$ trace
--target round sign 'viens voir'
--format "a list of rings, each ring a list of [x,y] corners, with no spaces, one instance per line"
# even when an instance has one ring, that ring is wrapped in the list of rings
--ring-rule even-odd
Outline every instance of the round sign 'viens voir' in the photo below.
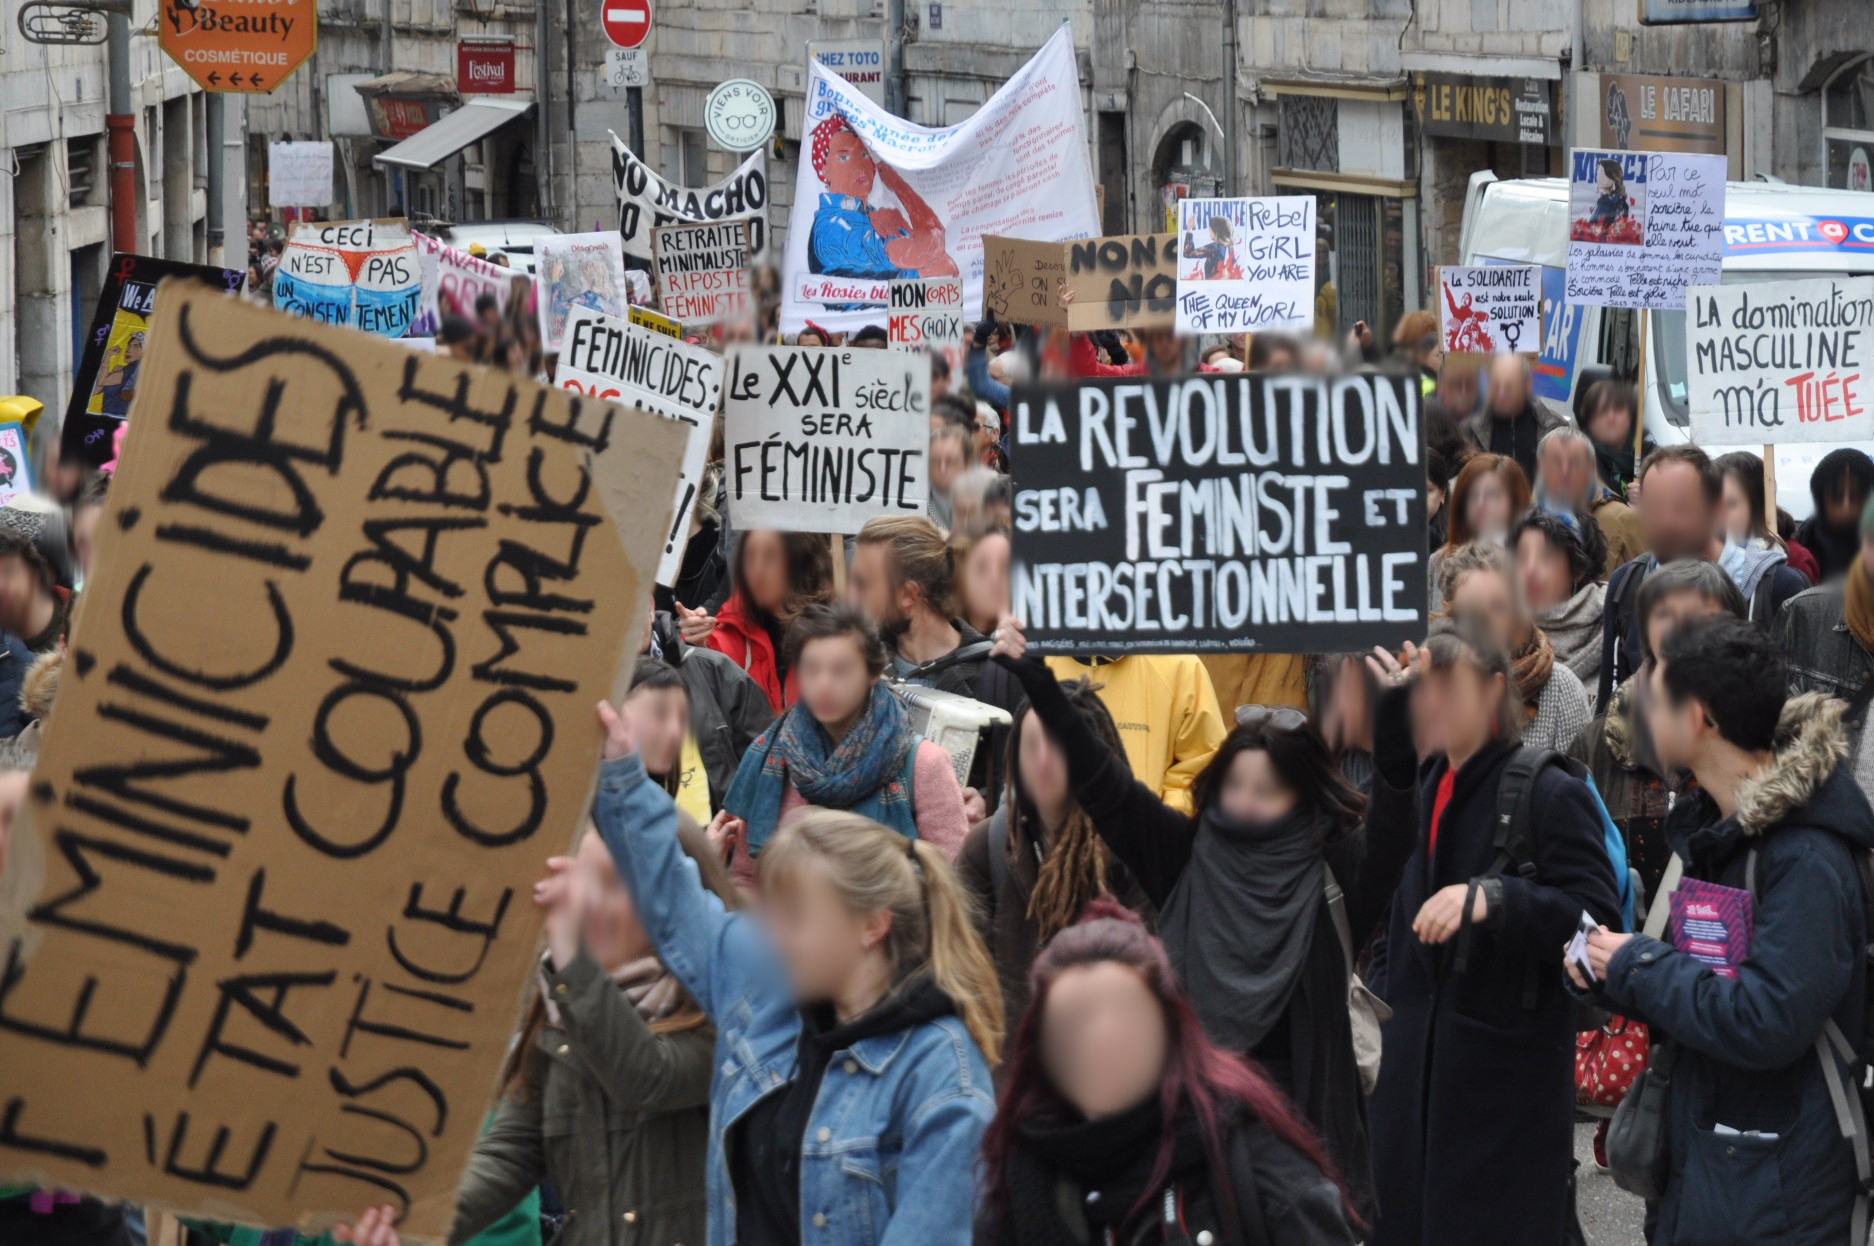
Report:
[[[751,151],[763,145],[773,132],[776,120],[776,109],[772,96],[758,83],[745,79],[734,79],[721,84],[708,95],[705,107],[706,129],[713,141],[723,149],[735,152]]]

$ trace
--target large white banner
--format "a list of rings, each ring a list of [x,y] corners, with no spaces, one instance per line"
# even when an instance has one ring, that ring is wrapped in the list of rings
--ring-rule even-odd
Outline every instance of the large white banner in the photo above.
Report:
[[[1823,277],[1806,280],[1692,287],[1689,292],[1686,319],[1686,395],[1693,439],[1702,444],[1874,441],[1874,278]]]
[[[575,306],[569,313],[554,382],[561,388],[636,408],[686,424],[690,435],[675,488],[673,516],[660,556],[655,580],[666,587],[674,585],[686,547],[724,381],[725,360],[718,354],[583,306]]]
[[[964,308],[981,307],[984,234],[1063,242],[1100,233],[1071,30],[1065,26],[967,121],[946,129],[929,129],[895,118],[851,84],[818,62],[811,62],[799,169],[786,242],[781,322],[784,333],[798,333],[809,319],[836,332],[887,322],[891,281],[960,276],[965,286]]]
[[[627,257],[648,263],[652,260],[652,229],[663,225],[745,219],[749,221],[749,250],[758,257],[766,250],[768,190],[764,149],[756,149],[727,179],[705,188],[689,188],[667,181],[648,166],[613,132],[613,172],[620,213],[619,230]]]

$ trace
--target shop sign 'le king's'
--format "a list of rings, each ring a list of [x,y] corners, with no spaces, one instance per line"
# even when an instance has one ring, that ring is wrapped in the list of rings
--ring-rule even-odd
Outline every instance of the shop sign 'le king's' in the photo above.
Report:
[[[213,92],[270,93],[315,52],[318,26],[316,4],[309,0],[243,0],[239,3],[205,0],[192,6],[182,0],[161,0],[158,17],[160,47],[204,89]]]

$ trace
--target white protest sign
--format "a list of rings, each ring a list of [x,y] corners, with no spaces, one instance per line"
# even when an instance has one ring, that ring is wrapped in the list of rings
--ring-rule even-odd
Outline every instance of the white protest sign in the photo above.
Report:
[[[743,218],[749,222],[751,254],[761,256],[767,245],[766,215],[768,194],[764,149],[755,149],[731,176],[709,187],[689,188],[666,181],[642,161],[613,132],[613,177],[620,212],[619,229],[626,256],[649,263],[652,258],[652,230],[661,225]]]
[[[930,369],[891,351],[808,347],[741,347],[730,352],[730,380],[724,407],[726,454],[724,475],[736,528],[853,534],[875,516],[925,513],[928,500]]]
[[[621,239],[615,231],[541,237],[535,241],[535,275],[537,307],[544,351],[558,351],[569,311],[579,307],[623,317],[630,305]]]
[[[493,297],[498,308],[505,312],[516,273],[451,246],[421,232],[413,234],[422,274],[422,300],[416,323],[411,327],[411,336],[433,336],[440,326],[442,317],[453,315],[475,320],[477,303],[484,293]]]
[[[1256,198],[1187,198],[1180,201],[1176,329],[1179,334],[1226,333],[1266,330],[1308,330],[1315,321],[1316,202],[1312,195]]]
[[[1725,156],[1585,149],[1570,152],[1570,240],[1567,257],[1566,298],[1571,304],[1673,310],[1683,308],[1689,286],[1718,284],[1724,255]]]
[[[724,382],[725,362],[719,355],[621,319],[578,306],[569,313],[555,379],[557,386],[685,423],[691,429],[675,491],[673,518],[659,559],[656,581],[668,587],[674,584],[682,562],[691,518],[706,465],[708,448]]]
[[[1440,267],[1441,308],[1441,335],[1444,352],[1456,353],[1537,352],[1540,348],[1541,269],[1538,265],[1465,266]]]
[[[268,147],[269,186],[268,199],[270,206],[276,207],[329,205],[334,201],[333,180],[333,144],[329,141],[271,142]]]
[[[748,232],[746,222],[737,219],[716,222],[656,227],[653,242],[658,292],[664,314],[683,323],[702,326],[749,314],[754,308],[749,283]]]
[[[903,351],[935,350],[943,354],[954,378],[960,376],[964,356],[965,320],[962,283],[956,277],[914,281],[894,281],[890,288],[890,313],[888,337],[891,348]]]
[[[833,332],[850,332],[882,320],[891,281],[951,277],[962,280],[967,308],[983,305],[984,235],[1063,241],[1100,233],[1071,30],[1064,26],[971,117],[952,128],[928,129],[892,116],[856,86],[817,61],[810,63],[801,149],[783,267],[781,331],[796,335],[811,320]]]
[[[418,318],[422,292],[422,273],[417,247],[403,218],[296,224],[289,238],[274,276],[272,292],[276,308],[326,323],[349,326],[386,337],[404,337]]]
[[[1823,277],[1805,280],[1694,287],[1688,294],[1686,318],[1686,395],[1693,439],[1704,444],[1751,443],[1776,444],[1874,440],[1874,278]]]

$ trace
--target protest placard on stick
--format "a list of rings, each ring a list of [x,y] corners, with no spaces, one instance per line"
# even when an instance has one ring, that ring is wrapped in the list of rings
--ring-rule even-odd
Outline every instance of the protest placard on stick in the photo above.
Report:
[[[999,323],[1067,327],[1067,312],[1059,300],[1059,287],[1066,274],[1065,256],[1060,243],[986,235],[982,240],[984,260],[982,315]]]
[[[599,231],[590,233],[542,237],[535,242],[536,300],[544,351],[559,351],[568,313],[577,306],[616,316],[625,316],[630,302],[621,238],[616,232]]]
[[[726,220],[712,223],[659,226],[652,232],[657,286],[663,313],[680,322],[695,325],[709,325],[752,313],[749,268],[748,224],[742,220]]]
[[[1704,444],[1749,443],[1780,444],[1871,440],[1874,432],[1874,278],[1821,277],[1807,280],[1693,287],[1689,293],[1685,321],[1686,396],[1693,439]]]
[[[1670,310],[1683,309],[1689,286],[1718,284],[1725,250],[1724,233],[1726,156],[1611,150],[1570,151],[1570,239],[1567,256],[1567,302],[1577,305]]]
[[[1167,328],[1175,325],[1178,234],[1121,235],[1075,241],[1065,244],[1065,282],[1073,297],[1069,310],[1069,327],[1079,332],[1113,328]]]
[[[729,386],[724,408],[726,451],[725,474],[730,510],[739,528],[855,534],[869,519],[883,515],[924,514],[928,503],[930,368],[924,363],[890,351],[805,347],[743,347],[731,351]]]
[[[1542,285],[1540,265],[1505,264],[1470,267],[1446,266],[1439,268],[1442,349],[1448,354],[1532,353],[1540,349]]]
[[[1311,195],[1256,198],[1187,198],[1179,201],[1179,235],[1176,328],[1182,334],[1311,329],[1315,318],[1316,202]]]
[[[888,339],[891,349],[907,352],[936,351],[944,357],[953,378],[961,379],[964,360],[966,331],[962,284],[956,277],[923,280],[895,281],[891,285]]]
[[[1427,600],[1423,442],[1417,379],[1368,373],[1329,380],[1298,375],[1107,381],[1019,388],[1013,398],[1014,539],[1013,612],[1027,623],[1030,643],[1043,653],[1335,652],[1397,645],[1423,633]]]
[[[725,362],[722,356],[635,324],[580,307],[570,313],[555,380],[562,388],[648,412],[677,422],[685,429],[686,447],[674,488],[672,507],[655,574],[658,584],[674,585],[683,557],[707,459],[707,453],[724,386]],[[635,459],[633,448],[616,442],[599,460],[604,467],[608,458]],[[670,490],[667,478],[655,487]]]
[[[665,474],[677,469],[682,431],[656,418],[167,282],[159,293],[139,403],[100,529],[98,556],[75,623],[66,672],[0,888],[0,1184],[80,1190],[252,1225],[318,1228],[388,1201],[412,1240],[440,1241],[537,964],[539,919],[528,892],[545,856],[567,849],[587,812],[599,755],[593,707],[641,641],[648,577],[668,499],[660,490],[609,516],[588,464],[616,438]]]

